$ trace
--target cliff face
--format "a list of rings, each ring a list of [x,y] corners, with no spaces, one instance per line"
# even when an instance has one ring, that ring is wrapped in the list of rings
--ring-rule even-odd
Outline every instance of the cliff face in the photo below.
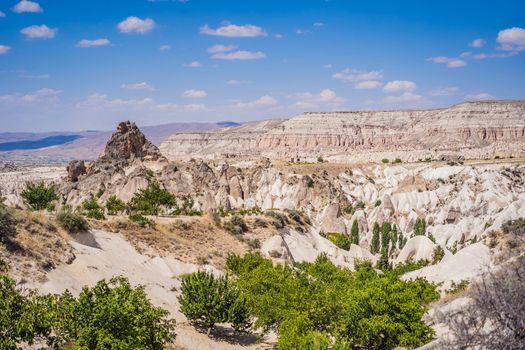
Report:
[[[525,101],[487,101],[485,102],[468,102],[445,109],[417,110],[329,112],[306,113],[288,120],[275,120],[247,124],[242,126],[204,133],[176,134],[168,138],[160,147],[163,154],[172,159],[189,156],[214,158],[228,156],[258,156],[262,155],[275,159],[287,159],[292,157],[307,158],[318,157],[357,158],[361,156],[374,157],[395,156],[407,160],[436,156],[440,154],[454,152],[462,154],[470,158],[491,158],[500,151],[516,156],[523,155],[525,147]]]

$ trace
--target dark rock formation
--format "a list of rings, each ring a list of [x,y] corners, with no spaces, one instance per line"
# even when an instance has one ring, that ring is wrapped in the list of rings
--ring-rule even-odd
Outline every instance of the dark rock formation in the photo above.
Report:
[[[67,168],[68,178],[69,181],[73,182],[77,182],[80,176],[86,173],[86,167],[84,161],[80,160],[75,160],[70,162]]]
[[[119,124],[115,133],[111,137],[106,146],[101,159],[108,160],[115,160],[119,161],[126,160],[131,160],[138,158],[148,160],[158,160],[163,157],[158,148],[148,140],[136,125],[133,122],[127,121]]]

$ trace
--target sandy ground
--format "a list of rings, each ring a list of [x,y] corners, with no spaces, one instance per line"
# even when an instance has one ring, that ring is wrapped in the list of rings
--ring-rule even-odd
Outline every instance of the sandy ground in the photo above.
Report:
[[[59,266],[48,274],[48,280],[43,283],[34,283],[26,286],[35,288],[44,293],[60,293],[68,289],[74,294],[78,294],[84,285],[92,286],[99,280],[103,278],[107,279],[117,275],[122,275],[128,278],[133,285],[145,285],[148,294],[154,304],[169,310],[177,322],[177,336],[174,346],[178,349],[200,349],[204,350],[221,349],[264,349],[272,346],[266,342],[258,343],[255,336],[232,336],[230,327],[224,326],[219,326],[211,338],[206,335],[195,330],[178,310],[179,306],[177,298],[181,282],[176,278],[182,274],[198,271],[199,267],[194,264],[185,263],[173,257],[151,257],[143,255],[137,252],[134,247],[118,234],[96,230],[91,232],[77,235],[72,245],[75,251],[76,257],[72,264]],[[216,269],[209,265],[202,268],[219,273]]]

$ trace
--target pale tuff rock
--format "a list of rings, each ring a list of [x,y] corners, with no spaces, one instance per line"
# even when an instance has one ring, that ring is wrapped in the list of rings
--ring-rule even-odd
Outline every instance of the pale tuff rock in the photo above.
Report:
[[[187,157],[216,158],[245,156],[254,157],[264,156],[275,159],[315,159],[319,156],[336,160],[376,160],[398,157],[405,161],[429,158],[440,159],[450,162],[461,162],[465,159],[481,159],[492,158],[496,155],[510,155],[519,156],[525,154],[525,101],[484,101],[464,103],[443,109],[420,110],[361,111],[308,113],[286,120],[270,120],[245,124],[241,126],[202,133],[188,133],[174,134],[160,145],[161,152],[171,160]]]
[[[417,261],[422,260],[426,260],[431,261],[432,257],[436,244],[431,241],[428,237],[424,236],[415,236],[407,241],[407,242],[397,257],[396,262],[403,262],[408,260]]]
[[[84,161],[80,160],[75,160],[70,162],[66,170],[67,170],[68,176],[68,180],[71,182],[77,182],[80,176],[85,174],[86,172],[86,167]]]

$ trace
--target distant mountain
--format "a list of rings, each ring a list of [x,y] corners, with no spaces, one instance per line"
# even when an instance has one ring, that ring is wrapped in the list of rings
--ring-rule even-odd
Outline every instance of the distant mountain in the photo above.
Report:
[[[70,132],[24,133],[0,133],[0,161],[10,161],[26,163],[64,163],[74,159],[93,160],[103,151],[104,146],[111,135],[111,131],[103,131],[89,130],[91,131]],[[149,140],[156,145],[160,145],[164,139],[171,135],[183,132],[205,132],[221,128],[229,125],[233,126],[240,124],[228,121],[216,123],[173,123],[155,126],[145,126],[140,128]]]

